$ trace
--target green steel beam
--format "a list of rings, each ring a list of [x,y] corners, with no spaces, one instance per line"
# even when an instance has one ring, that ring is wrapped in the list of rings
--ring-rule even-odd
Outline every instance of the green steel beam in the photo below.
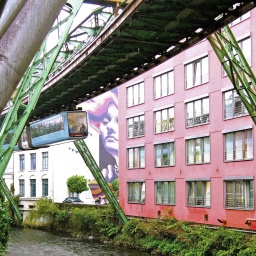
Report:
[[[256,124],[256,80],[254,75],[246,59],[235,38],[229,26],[225,26],[224,28],[214,33],[214,35],[209,36],[208,39],[212,47],[219,59],[238,94],[255,124]]]
[[[94,177],[97,182],[110,203],[114,210],[118,215],[120,220],[123,224],[127,223],[127,218],[118,202],[116,198],[112,192],[102,173],[92,155],[90,151],[84,141],[85,140],[81,140],[77,141],[73,141],[84,161],[90,170]]]
[[[23,219],[23,218],[18,208],[18,207],[15,202],[12,195],[5,182],[2,177],[1,179],[0,177],[0,190],[2,190],[2,191],[9,202],[10,205],[19,222],[21,223]]]
[[[25,74],[21,83],[17,88],[16,95],[13,99],[0,131],[0,177],[1,179],[7,166],[15,145],[16,145],[21,134],[32,112],[35,107],[41,93],[43,86],[61,49],[67,37],[74,18],[79,10],[84,0],[70,0],[66,2],[70,4],[64,7],[68,10],[64,10],[70,14],[64,18],[64,19],[53,27],[35,57]],[[58,40],[56,40],[56,45],[52,46],[51,33],[58,34]],[[24,106],[23,102],[25,98],[29,99],[28,103]],[[6,141],[7,137],[10,137],[11,132],[11,137],[10,141]],[[3,146],[8,142],[8,148]],[[5,189],[5,195],[9,196]],[[9,203],[13,205],[12,201]]]

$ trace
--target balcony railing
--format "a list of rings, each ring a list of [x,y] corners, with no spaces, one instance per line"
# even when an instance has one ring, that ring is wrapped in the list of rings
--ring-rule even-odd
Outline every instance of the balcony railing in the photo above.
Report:
[[[190,118],[186,119],[186,127],[191,127],[203,124],[205,124],[209,123],[209,114],[204,114],[204,115],[192,118]]]
[[[242,150],[242,152],[240,151],[233,151],[229,152],[225,151],[224,154],[225,161],[229,161],[240,160],[252,159],[253,158],[253,154],[252,150]]]
[[[251,199],[246,200],[245,198],[227,199],[226,197],[225,204],[225,208],[229,208],[246,209],[252,209],[254,206],[254,201],[255,200]]]
[[[187,200],[187,205],[190,206],[202,206],[206,207],[210,206],[210,198],[200,197],[188,197]]]

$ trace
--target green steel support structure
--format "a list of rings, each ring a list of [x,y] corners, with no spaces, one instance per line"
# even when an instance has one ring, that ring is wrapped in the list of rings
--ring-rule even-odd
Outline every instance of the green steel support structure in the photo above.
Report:
[[[84,141],[85,140],[80,140],[74,142],[75,145],[83,159],[86,164],[90,170],[94,177],[97,182],[106,196],[109,202],[119,217],[120,221],[124,224],[128,222],[127,218],[119,204],[116,198],[112,192],[105,179],[91,153]]]
[[[229,26],[225,26],[224,28],[214,33],[214,35],[209,36],[208,39],[212,47],[219,59],[228,76],[233,84],[237,92],[255,124],[256,124],[256,80],[254,75],[235,38]]]
[[[68,35],[73,20],[80,8],[84,0],[69,0],[65,10],[69,15],[52,27],[51,31],[39,50],[23,78],[22,83],[17,87],[16,96],[12,99],[12,103],[6,116],[0,131],[0,180],[1,178],[0,186],[13,208],[15,208],[15,212],[18,219],[21,220],[21,216],[17,207],[11,199],[12,197],[2,178],[4,172],[8,164],[10,158],[13,152],[14,147],[17,143],[20,136],[32,112],[35,107],[43,87],[48,75],[51,70],[56,58],[58,55]],[[47,40],[50,36],[50,33],[59,34],[56,46],[49,46]],[[23,102],[24,98],[29,98],[28,104],[24,105]],[[8,142],[8,148],[4,147],[5,142]]]

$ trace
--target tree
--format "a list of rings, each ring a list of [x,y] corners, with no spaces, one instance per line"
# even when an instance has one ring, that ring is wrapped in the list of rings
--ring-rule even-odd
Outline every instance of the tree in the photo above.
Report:
[[[69,177],[67,181],[67,186],[69,190],[70,193],[75,193],[79,194],[85,191],[89,190],[87,183],[87,179],[84,178],[84,176],[72,175],[74,176]]]
[[[119,193],[119,183],[118,179],[115,179],[112,183],[112,189],[114,193],[115,196],[117,197]]]

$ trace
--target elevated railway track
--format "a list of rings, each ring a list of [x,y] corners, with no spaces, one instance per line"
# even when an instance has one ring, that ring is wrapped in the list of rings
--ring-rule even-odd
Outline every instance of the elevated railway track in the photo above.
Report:
[[[40,118],[50,114],[64,110],[71,110],[79,103],[96,96],[110,89],[111,89],[170,58],[193,45],[248,11],[255,7],[255,2],[250,1],[218,0],[210,0],[195,1],[181,0],[177,1],[161,0],[148,1],[144,0],[138,0],[130,2],[112,22],[107,24],[100,34],[93,38],[92,42],[81,49],[70,59],[64,61],[60,68],[51,73],[44,85],[43,90],[36,106],[31,115],[31,120]],[[92,0],[91,2],[99,3],[96,1]],[[76,51],[75,47],[71,51]]]

